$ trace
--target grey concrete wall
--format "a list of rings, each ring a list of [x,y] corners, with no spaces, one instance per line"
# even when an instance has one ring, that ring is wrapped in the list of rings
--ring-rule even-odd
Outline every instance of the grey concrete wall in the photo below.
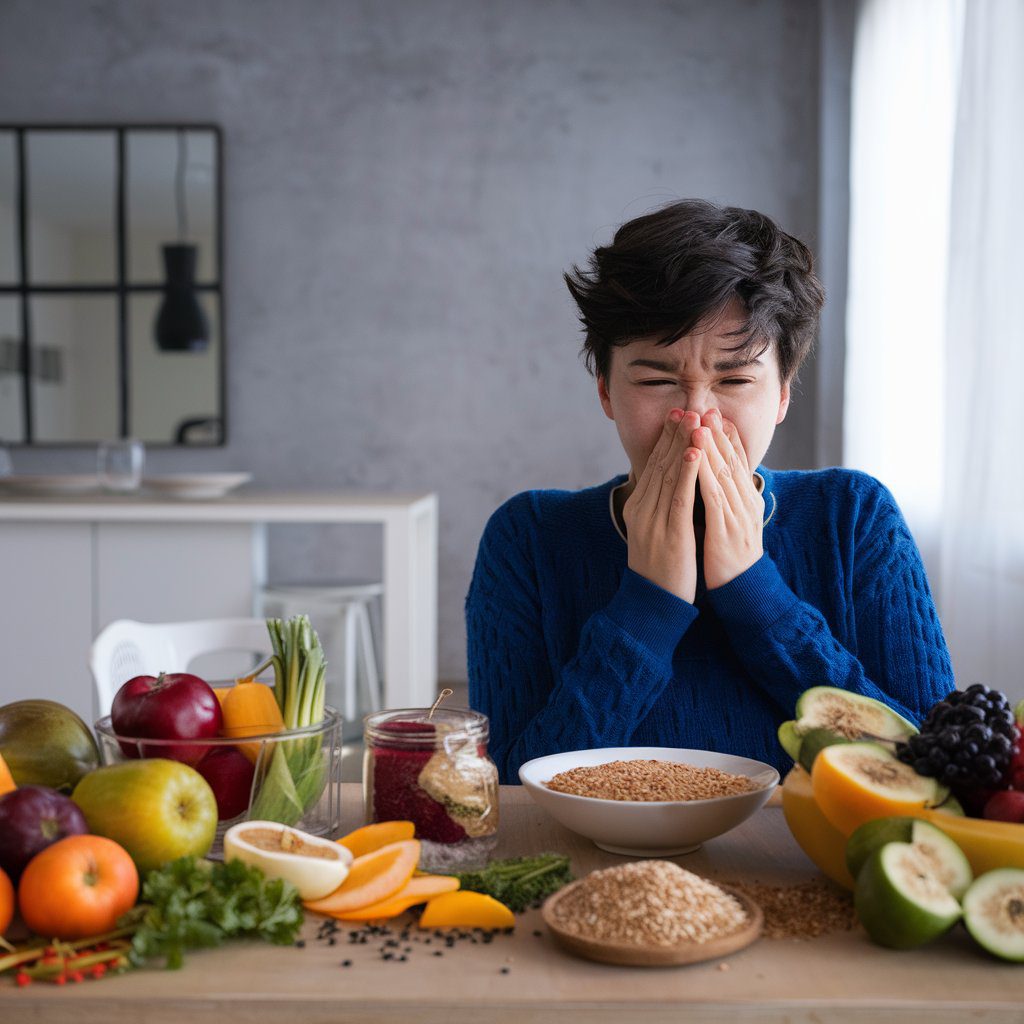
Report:
[[[440,670],[442,678],[465,678],[462,606],[480,531],[493,508],[517,490],[535,486],[584,486],[619,472],[626,463],[577,354],[579,339],[574,312],[559,275],[623,221],[673,197],[700,196],[763,209],[814,245],[818,244],[819,8],[818,0],[477,0],[280,0],[123,0],[5,0],[0,6],[0,121],[217,121],[225,133],[229,445],[225,451],[153,453],[154,471],[249,468],[263,486],[438,490],[441,499]],[[281,527],[271,533],[271,574],[308,579],[372,572],[379,553],[376,535]],[[813,366],[769,458],[777,466],[813,466],[817,454]],[[17,471],[83,467],[88,452],[17,451]]]

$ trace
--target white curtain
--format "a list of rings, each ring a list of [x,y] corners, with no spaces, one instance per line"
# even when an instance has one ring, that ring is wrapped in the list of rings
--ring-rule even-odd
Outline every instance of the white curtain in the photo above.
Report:
[[[855,45],[852,106],[850,276],[844,423],[844,463],[874,473],[892,488],[923,551],[961,687],[980,680],[1021,699],[1024,693],[1024,359],[1024,257],[1024,1],[1011,0],[863,0]]]
[[[946,337],[948,436],[947,470],[944,484],[940,608],[960,683],[983,681],[1024,699],[1024,3],[1019,0],[971,0],[966,6],[952,188]]]

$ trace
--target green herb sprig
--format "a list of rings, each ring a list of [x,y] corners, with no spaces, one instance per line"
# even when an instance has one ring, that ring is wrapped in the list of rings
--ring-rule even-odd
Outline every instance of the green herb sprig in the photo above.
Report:
[[[569,857],[551,852],[536,856],[515,858],[494,861],[481,871],[457,873],[462,889],[475,891],[489,895],[503,903],[515,912],[521,912],[538,903],[573,880]]]
[[[285,880],[267,880],[260,871],[237,860],[224,864],[184,857],[148,873],[142,886],[142,904],[123,918],[121,924],[137,924],[129,957],[137,966],[152,958],[164,957],[169,970],[182,967],[185,949],[220,946],[227,938],[259,938],[275,944],[286,945],[294,941],[302,925],[303,913],[297,889]]]

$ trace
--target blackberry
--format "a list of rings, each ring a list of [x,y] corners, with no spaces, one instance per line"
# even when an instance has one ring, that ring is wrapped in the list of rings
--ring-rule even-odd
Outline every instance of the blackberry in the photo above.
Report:
[[[965,691],[954,691],[931,708],[918,734],[896,745],[896,755],[901,761],[912,766],[917,773],[938,779],[958,794],[998,787],[1017,751],[1017,732],[1013,710],[1004,694],[975,683]]]

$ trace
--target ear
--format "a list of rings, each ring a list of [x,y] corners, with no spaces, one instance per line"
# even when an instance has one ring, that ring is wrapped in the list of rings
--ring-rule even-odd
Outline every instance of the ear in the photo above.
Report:
[[[785,418],[789,407],[791,395],[791,391],[789,381],[782,385],[780,393],[780,399],[776,422],[776,426],[782,423]]]
[[[615,417],[607,382],[605,376],[599,375],[597,379],[597,388],[600,401],[605,414],[610,419],[614,421]]]

